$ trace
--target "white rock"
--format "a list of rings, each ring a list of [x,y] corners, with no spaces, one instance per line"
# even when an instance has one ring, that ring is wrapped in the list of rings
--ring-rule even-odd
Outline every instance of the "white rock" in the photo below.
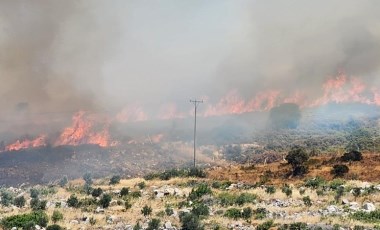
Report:
[[[77,220],[72,220],[71,219],[70,224],[79,224],[79,221]]]
[[[35,229],[38,230],[42,229],[41,228],[39,225],[35,225]]]
[[[365,211],[371,212],[376,210],[376,208],[374,204],[372,203],[364,203],[363,208]]]
[[[172,226],[171,222],[167,221],[164,225],[166,229],[171,229],[172,227]]]

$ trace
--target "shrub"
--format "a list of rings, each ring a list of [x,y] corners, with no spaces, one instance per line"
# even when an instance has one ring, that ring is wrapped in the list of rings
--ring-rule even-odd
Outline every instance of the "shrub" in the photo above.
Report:
[[[128,195],[129,193],[129,188],[127,187],[123,187],[120,192],[120,196],[123,197]]]
[[[91,195],[94,197],[100,197],[98,196],[102,195],[103,191],[100,187],[98,188],[93,190]]]
[[[72,195],[68,198],[67,203],[69,207],[73,207],[75,208],[79,207],[79,202],[77,197],[73,194],[70,194]]]
[[[130,193],[131,197],[134,198],[138,198],[142,196],[141,192],[139,191],[134,191]]]
[[[141,230],[142,229],[142,225],[141,227],[140,222],[137,222],[135,226],[134,225],[133,230]]]
[[[182,230],[204,230],[204,228],[200,222],[199,218],[195,215],[190,213],[181,213],[179,217],[182,224]]]
[[[361,221],[372,223],[376,223],[380,222],[380,210],[376,210],[371,212],[359,211],[354,213],[350,215],[351,218],[356,220]]]
[[[148,216],[151,215],[152,211],[152,208],[146,205],[142,208],[141,212],[144,216]]]
[[[94,217],[90,217],[89,222],[91,226],[92,224],[92,226],[96,224],[96,219]]]
[[[11,205],[13,201],[13,197],[12,193],[11,193],[8,191],[5,190],[1,192],[1,204],[4,206],[9,206]]]
[[[259,230],[269,230],[273,225],[273,220],[268,220],[270,221],[267,221],[259,225],[258,225],[256,229]]]
[[[93,181],[92,179],[92,175],[89,173],[85,173],[83,176],[83,178],[85,182],[85,184],[90,185],[92,185]]]
[[[18,196],[20,197],[16,197],[14,200],[15,207],[16,206],[20,208],[24,207],[26,202],[25,198],[23,197],[25,196]]]
[[[147,230],[157,230],[159,229],[160,221],[159,219],[154,218],[150,221],[149,221],[148,226],[149,227],[145,229]]]
[[[39,198],[34,198],[30,201],[30,205],[33,211],[41,210],[45,210],[46,208],[47,201],[45,200],[39,200]]]
[[[321,177],[317,176],[317,177],[306,180],[304,186],[309,188],[316,189],[325,185],[326,183],[326,181]]]
[[[276,188],[273,186],[267,186],[265,192],[269,194],[274,194],[276,192]]]
[[[224,215],[226,217],[231,218],[236,220],[240,218],[241,218],[242,214],[241,216],[241,210],[236,208],[229,208],[231,209],[227,209]]]
[[[30,189],[30,194],[31,198],[38,198],[39,194],[39,191],[37,189],[33,188]]]
[[[310,207],[312,204],[312,202],[309,196],[304,196],[306,197],[302,197],[304,198],[302,199],[304,203],[305,206]]]
[[[107,194],[103,194],[102,198],[99,200],[100,206],[101,204],[103,208],[105,208],[109,207],[109,205],[112,199],[111,195]]]
[[[130,200],[125,200],[124,205],[125,209],[127,210],[131,208],[132,206],[132,204],[128,201]]]
[[[109,183],[110,185],[114,185],[119,183],[121,178],[119,175],[116,175],[112,176]]]
[[[287,197],[290,197],[292,194],[292,188],[288,185],[287,184],[283,186],[282,189],[281,189],[284,194],[286,194]]]
[[[345,182],[345,181],[341,179],[337,178],[339,179],[334,179],[334,180],[330,182],[329,186],[332,190],[336,190],[337,189],[346,183]]]
[[[332,171],[331,169],[331,174],[332,174],[336,177],[340,177],[344,175],[349,172],[349,167],[345,165],[341,164],[337,165],[334,165]]]
[[[168,207],[166,207],[165,212],[167,216],[170,216],[174,214],[174,210],[172,208]]]
[[[15,215],[4,218],[1,222],[1,226],[5,229],[12,229],[13,227],[25,229],[29,229],[28,227],[30,226],[35,227],[33,226],[38,225],[45,228],[48,222],[48,216],[42,211],[37,211],[31,213],[25,214]]]
[[[209,214],[209,207],[203,203],[199,203],[195,205],[194,206],[191,212],[195,215],[199,217],[200,216],[208,216]]]
[[[195,167],[194,169],[194,167],[190,169],[187,176],[189,177],[193,177],[204,178],[206,177],[206,173],[203,169]]]
[[[208,185],[206,184],[200,184],[195,190],[194,187],[189,195],[189,200],[195,200],[201,198],[203,195],[212,194],[212,192]]]
[[[354,150],[352,150],[352,151],[344,153],[344,154],[341,158],[341,160],[346,162],[353,161],[361,161],[363,159],[362,154],[361,152]]]
[[[57,210],[54,210],[52,215],[51,217],[51,221],[52,219],[53,223],[55,223],[63,219],[63,214]]]
[[[251,218],[253,213],[253,210],[249,207],[245,207],[247,208],[244,208],[241,214],[242,218],[246,219],[247,220]]]
[[[241,206],[247,203],[253,203],[257,198],[258,197],[254,194],[247,193],[243,193],[241,194],[236,198],[235,203],[236,204]]]
[[[144,189],[146,186],[145,182],[143,181],[137,184],[140,190]]]
[[[339,201],[344,194],[344,188],[345,187],[341,186],[336,189],[336,193],[334,198],[336,202],[340,202]]]
[[[309,159],[309,156],[305,149],[300,147],[295,147],[297,148],[293,148],[287,155],[285,159],[286,159],[288,163],[292,166],[293,170],[293,175],[301,175],[305,174],[307,170],[306,166],[302,165]]]
[[[53,225],[51,225],[46,228],[46,230],[61,230],[65,229],[60,226],[55,224]]]
[[[257,208],[255,212],[255,219],[262,219],[266,218],[266,216],[268,212],[265,208]]]
[[[302,222],[295,222],[297,223],[293,223],[289,225],[289,229],[294,230],[306,230],[307,228],[307,224]]]

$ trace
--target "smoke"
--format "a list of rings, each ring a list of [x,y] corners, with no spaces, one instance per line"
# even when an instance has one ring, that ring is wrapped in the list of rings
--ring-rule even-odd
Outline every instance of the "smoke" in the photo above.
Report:
[[[146,119],[178,117],[189,114],[191,107],[188,100],[194,97],[204,97],[208,105],[218,106],[219,100],[232,91],[248,101],[266,92],[280,92],[286,95],[298,94],[311,99],[323,95],[323,85],[326,80],[342,72],[359,79],[369,87],[379,87],[380,41],[380,2],[375,0],[338,0],[308,1],[299,0],[285,1],[200,1],[124,1],[120,0],[108,1],[87,0],[83,1],[13,0],[0,1],[0,83],[1,128],[7,127],[9,121],[31,121],[42,120],[64,114],[70,117],[75,111],[87,110],[125,114]],[[130,111],[130,108],[139,108],[139,111]],[[167,110],[169,114],[161,114]]]

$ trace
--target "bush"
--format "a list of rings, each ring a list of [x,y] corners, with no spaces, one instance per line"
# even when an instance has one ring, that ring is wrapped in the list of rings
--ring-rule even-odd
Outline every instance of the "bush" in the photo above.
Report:
[[[145,229],[147,230],[157,230],[159,229],[160,221],[161,220],[153,218],[150,222],[149,220],[148,227],[148,228]]]
[[[33,226],[38,225],[45,228],[48,222],[48,216],[42,211],[37,211],[35,212],[29,213],[27,214],[15,215],[4,218],[1,222],[1,226],[5,229],[12,229],[13,227],[25,229],[29,229],[28,227],[30,226],[35,227]]]
[[[109,183],[110,185],[114,185],[119,183],[121,178],[119,175],[116,175],[112,176]]]
[[[267,186],[265,192],[269,194],[274,194],[276,192],[276,188],[273,186]]]
[[[362,158],[362,153],[358,151],[354,150],[352,150],[352,151],[344,153],[344,154],[341,158],[341,160],[346,162],[353,161],[361,161],[363,157]]]
[[[30,189],[30,194],[31,198],[38,198],[39,194],[39,191],[37,189],[33,188]]]
[[[247,220],[251,218],[253,213],[253,210],[249,207],[245,207],[247,208],[244,208],[241,214],[242,218],[246,219]]]
[[[231,218],[236,220],[242,217],[242,214],[240,209],[234,208],[229,208],[231,209],[227,209],[224,215],[226,217]]]
[[[51,221],[52,219],[53,223],[55,223],[63,219],[63,214],[57,210],[54,210],[52,215],[51,217]]]
[[[326,183],[326,181],[321,177],[317,176],[317,177],[306,180],[304,186],[309,188],[316,189],[325,185]]]
[[[359,211],[354,213],[350,216],[351,218],[356,220],[361,221],[372,223],[376,223],[380,222],[380,210],[376,210],[371,212]]]
[[[331,169],[331,174],[332,174],[336,177],[340,177],[349,172],[349,167],[345,165],[341,164],[337,165],[334,165],[332,171]]]
[[[30,201],[30,205],[33,211],[41,210],[45,210],[46,208],[47,201],[45,200],[39,200],[39,198],[34,198]]]
[[[257,199],[257,195],[248,193],[243,193],[241,194],[236,198],[235,203],[236,204],[241,206],[247,203],[252,203]]]
[[[55,224],[53,225],[51,225],[46,228],[46,230],[61,230],[65,229],[60,226]]]
[[[354,195],[355,199],[359,196],[361,195],[361,188],[357,187],[355,187],[354,189],[353,187],[352,194]]]
[[[310,207],[312,204],[312,202],[309,196],[304,196],[306,197],[302,197],[304,198],[302,199],[304,203],[305,206]]]
[[[284,194],[286,194],[287,197],[290,197],[292,194],[292,188],[288,185],[287,184],[283,186],[282,189],[281,189]]]
[[[128,195],[129,193],[129,188],[127,187],[123,187],[120,192],[120,196],[123,197]]]
[[[257,208],[255,212],[255,219],[262,219],[266,218],[266,216],[268,212],[265,208]]]
[[[142,208],[141,212],[144,216],[148,216],[151,215],[152,211],[152,208],[146,205]]]
[[[300,147],[295,147],[297,148],[293,148],[287,155],[285,159],[286,159],[288,163],[292,166],[293,170],[293,175],[302,175],[306,173],[307,171],[307,169],[305,165],[304,167],[304,163],[306,163],[309,158],[309,156],[305,149]]]
[[[100,197],[98,196],[102,195],[103,191],[100,187],[98,188],[93,190],[91,195],[94,197]]]
[[[182,224],[182,230],[204,230],[204,228],[200,222],[199,218],[195,215],[190,213],[181,213],[179,217]]]
[[[4,206],[9,206],[11,205],[13,201],[13,197],[11,193],[8,191],[5,190],[1,192],[1,204]]]
[[[141,191],[143,189],[147,186],[146,185],[144,181],[143,181],[137,184],[137,185]]]
[[[195,167],[194,169],[194,167],[190,169],[187,176],[189,177],[193,177],[204,178],[206,177],[206,173],[203,169]]]
[[[77,197],[73,194],[70,194],[72,195],[68,198],[67,203],[69,207],[73,207],[75,208],[79,207],[79,202]]]
[[[174,212],[173,208],[167,207],[166,206],[165,212],[167,216],[170,216],[174,214]]]
[[[134,198],[138,198],[142,196],[141,192],[139,191],[134,191],[130,193],[131,197]]]
[[[20,197],[16,197],[14,200],[14,205],[20,208],[24,207],[26,202],[25,198],[23,197],[25,196],[18,196]]]
[[[191,200],[193,201],[202,197],[203,195],[212,194],[212,191],[207,184],[200,184],[195,190],[194,187],[189,195],[189,200]]]
[[[108,208],[110,203],[112,199],[111,195],[107,194],[103,194],[102,198],[99,200],[100,206],[101,204],[103,208]]]
[[[201,203],[194,205],[194,206],[191,212],[195,215],[199,217],[202,216],[208,216],[209,214],[209,207],[203,203]]]
[[[93,181],[92,179],[92,175],[89,173],[85,173],[83,176],[83,178],[86,184],[88,185],[92,185]]]
[[[259,225],[258,225],[256,229],[259,230],[269,230],[273,225],[273,220],[268,220],[270,221],[267,221]]]

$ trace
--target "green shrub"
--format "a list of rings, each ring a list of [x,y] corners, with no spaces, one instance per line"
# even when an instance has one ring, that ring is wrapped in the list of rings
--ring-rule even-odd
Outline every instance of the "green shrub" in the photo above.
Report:
[[[371,212],[359,211],[354,213],[349,216],[353,219],[360,221],[372,223],[376,223],[380,222],[380,210],[376,210]]]
[[[1,192],[1,204],[4,206],[9,206],[11,205],[13,201],[13,197],[12,193],[11,193],[8,191],[5,190]]]
[[[93,182],[91,173],[85,173],[83,176],[83,178],[85,182],[85,184],[90,185],[92,185]]]
[[[199,217],[202,216],[208,216],[209,214],[209,207],[203,203],[197,203],[199,204],[195,204],[191,212],[195,215]]]
[[[323,186],[327,183],[322,177],[318,177],[317,175],[317,177],[309,179],[305,181],[304,186],[309,188],[316,189]]]
[[[207,184],[200,184],[195,190],[194,187],[189,195],[189,200],[191,200],[193,201],[202,197],[203,195],[212,194],[212,191]]]
[[[276,188],[273,186],[267,186],[265,192],[269,194],[274,194],[276,192]]]
[[[32,200],[31,198],[30,205],[33,211],[41,210],[45,210],[46,208],[47,201],[45,200],[39,200],[39,198],[33,198]]]
[[[100,206],[101,204],[103,208],[108,208],[110,203],[112,199],[111,195],[107,194],[103,194],[102,198],[99,200]]]
[[[141,192],[139,191],[134,191],[130,193],[130,196],[133,198],[138,198],[142,196]]]
[[[30,191],[30,197],[33,198],[38,198],[39,194],[39,191],[35,188],[31,188]]]
[[[191,213],[180,213],[180,216],[179,216],[181,224],[182,224],[182,230],[204,230],[204,228],[201,223],[199,217]]]
[[[169,216],[173,215],[174,213],[174,212],[173,208],[169,207],[166,207],[165,210],[166,215]]]
[[[144,216],[148,216],[151,215],[152,211],[152,208],[146,205],[142,208],[141,212]]]
[[[53,223],[55,223],[63,219],[63,214],[57,210],[54,210],[52,215],[51,217],[51,221],[52,219]]]
[[[69,207],[73,207],[75,208],[79,207],[79,201],[77,197],[73,194],[70,194],[72,195],[68,198],[67,203]]]
[[[281,191],[285,194],[286,194],[287,197],[290,197],[292,194],[292,189],[289,185],[285,184],[282,188]]]
[[[112,176],[109,183],[110,185],[114,185],[119,183],[121,178],[119,175],[116,175]]]
[[[65,229],[60,226],[55,224],[53,225],[51,225],[46,228],[46,230],[61,230]]]
[[[27,227],[38,225],[45,228],[49,220],[47,214],[42,211],[37,211],[31,213],[25,214],[15,215],[4,218],[1,222],[1,226],[5,229],[12,229],[13,227],[25,229],[30,229]]]
[[[273,225],[273,220],[268,220],[270,221],[267,221],[257,226],[256,230],[269,230]]]
[[[352,151],[344,153],[344,154],[341,158],[341,160],[346,162],[353,161],[361,161],[363,159],[362,154],[361,152],[354,150],[352,150]]]
[[[229,208],[231,209],[227,209],[224,215],[226,217],[231,218],[236,220],[242,217],[242,214],[240,209],[234,208]]]
[[[26,202],[25,198],[23,197],[25,196],[18,196],[20,197],[16,197],[14,200],[14,205],[20,208],[24,207]]]
[[[257,199],[257,195],[248,193],[243,193],[241,194],[236,198],[235,203],[236,204],[241,206],[247,203],[252,203]]]
[[[253,214],[253,210],[249,207],[245,207],[247,208],[244,208],[241,214],[242,218],[246,219],[247,220],[251,218]]]
[[[145,229],[147,230],[157,230],[159,229],[160,221],[161,220],[153,218],[150,222],[149,220],[148,227],[148,228]]]
[[[312,202],[309,196],[304,196],[306,197],[302,197],[304,198],[302,199],[304,203],[305,206],[310,207],[312,204]]]
[[[255,219],[262,219],[266,218],[266,216],[268,212],[266,209],[267,208],[257,208],[255,212]]]
[[[66,186],[68,182],[68,180],[67,176],[65,176],[59,181],[59,185],[62,187]]]
[[[147,186],[146,185],[144,181],[143,181],[137,184],[137,185],[141,191],[143,189]]]
[[[98,196],[102,195],[103,191],[100,187],[98,188],[93,190],[91,195],[94,197],[100,197]]]
[[[128,195],[129,193],[129,188],[127,187],[123,187],[120,192],[120,196],[123,197]]]

